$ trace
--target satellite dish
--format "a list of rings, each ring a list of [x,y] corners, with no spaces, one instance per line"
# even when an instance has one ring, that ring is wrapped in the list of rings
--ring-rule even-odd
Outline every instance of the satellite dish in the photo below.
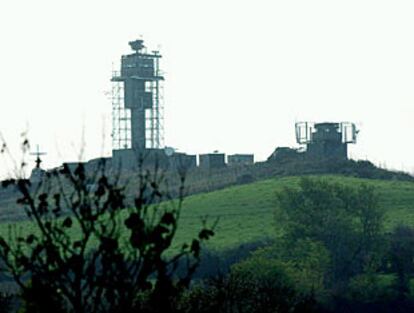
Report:
[[[164,151],[167,156],[171,156],[175,153],[175,149],[171,147],[166,147],[164,150]]]

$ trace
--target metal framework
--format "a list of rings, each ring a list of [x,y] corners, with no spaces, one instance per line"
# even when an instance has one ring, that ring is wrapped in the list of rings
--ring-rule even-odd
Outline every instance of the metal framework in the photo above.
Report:
[[[148,83],[147,91],[152,92],[153,102],[153,107],[149,110],[146,119],[146,147],[154,149],[160,149],[164,148],[164,106],[163,87],[161,81],[157,79]],[[159,67],[159,58],[156,58],[154,64],[155,62],[154,75],[156,77],[163,77]],[[153,51],[153,55],[159,55],[159,51]]]
[[[357,136],[359,132],[359,131],[354,123],[348,122],[342,122],[341,125],[342,135],[343,137],[342,138],[344,143],[348,143],[355,144],[357,141]]]
[[[296,136],[296,140],[298,144],[310,144],[313,140],[312,135],[315,130],[315,126],[320,124],[313,122],[298,122],[295,124]],[[357,136],[359,132],[357,129],[355,124],[350,122],[340,122],[342,123],[337,123],[338,127],[337,131],[342,134],[342,143],[349,144],[355,144],[357,141]]]
[[[311,135],[312,131],[314,128],[314,123],[304,122],[297,122],[295,125],[296,137],[297,143],[300,144],[308,144],[311,140]]]
[[[125,108],[124,101],[124,83],[119,81],[114,81],[112,84],[112,146],[114,150],[125,149],[131,148],[131,114],[130,110]],[[113,77],[119,76],[118,72],[113,72]]]
[[[160,70],[159,60],[161,56],[158,51],[147,52],[142,40],[137,40],[130,43],[131,47],[135,52],[133,54],[122,56],[121,65],[121,71],[113,71],[112,76],[112,142],[114,150],[135,148],[144,149],[160,149],[164,148],[164,103],[162,81],[164,79]]]

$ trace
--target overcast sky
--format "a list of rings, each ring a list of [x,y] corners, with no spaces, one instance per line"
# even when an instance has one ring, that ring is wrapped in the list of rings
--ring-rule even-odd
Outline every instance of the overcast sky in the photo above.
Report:
[[[232,1],[224,0],[194,1],[102,1],[17,0],[0,2],[0,131],[9,144],[16,159],[20,158],[18,143],[22,132],[26,130],[33,147],[37,144],[46,152],[44,167],[51,167],[66,161],[86,160],[111,153],[111,104],[108,96],[112,64],[118,62],[121,55],[129,53],[128,41],[142,37],[150,49],[160,49],[163,56],[162,67],[165,73],[165,114],[166,144],[187,153],[199,153],[217,150],[228,153],[254,153],[257,160],[265,160],[277,146],[295,146],[294,121],[353,121],[361,130],[358,144],[351,148],[351,157],[358,159],[368,159],[392,168],[414,171],[414,39],[414,1],[332,1]],[[12,164],[3,158],[0,175],[10,172]]]

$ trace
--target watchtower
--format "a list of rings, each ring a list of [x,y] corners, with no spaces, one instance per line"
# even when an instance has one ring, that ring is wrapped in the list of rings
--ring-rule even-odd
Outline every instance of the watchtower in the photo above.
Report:
[[[142,39],[129,42],[129,44],[134,53],[122,55],[120,71],[114,71],[112,77],[113,86],[112,91],[113,115],[113,128],[112,137],[114,150],[123,149],[132,149],[142,153],[145,149],[159,149],[163,148],[163,112],[161,90],[161,83],[164,79],[160,72],[159,63],[161,56],[158,51],[147,52]]]
[[[328,158],[341,159],[348,159],[348,144],[356,144],[358,131],[356,128],[355,124],[347,122],[337,123],[328,122],[320,123],[300,122],[296,124],[296,138],[298,143],[306,146],[306,156],[313,159],[324,159]]]

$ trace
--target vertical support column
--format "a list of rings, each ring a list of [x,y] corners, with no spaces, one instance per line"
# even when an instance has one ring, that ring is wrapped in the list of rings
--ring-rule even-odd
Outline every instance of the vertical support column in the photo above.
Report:
[[[120,125],[119,109],[120,105],[118,99],[119,98],[118,93],[119,89],[118,86],[119,83],[113,83],[112,86],[111,98],[112,102],[112,135],[111,133],[112,139],[112,145],[113,149],[119,149],[120,147]]]
[[[142,106],[137,108],[131,109],[131,131],[132,145],[132,149],[139,151],[143,151],[146,147],[146,121],[145,110]]]
[[[118,81],[112,82],[112,143],[113,149],[126,149],[131,148],[131,118],[129,109],[126,109],[124,105],[124,82]]]
[[[161,91],[160,80],[156,79],[154,83],[153,94],[154,92],[154,123],[155,125],[154,147],[159,149],[163,147],[164,142],[163,141],[164,137],[163,130],[163,106],[161,96]],[[155,62],[154,67],[156,77],[161,77],[159,66],[159,58],[155,58]],[[159,52],[155,52],[157,56]]]

